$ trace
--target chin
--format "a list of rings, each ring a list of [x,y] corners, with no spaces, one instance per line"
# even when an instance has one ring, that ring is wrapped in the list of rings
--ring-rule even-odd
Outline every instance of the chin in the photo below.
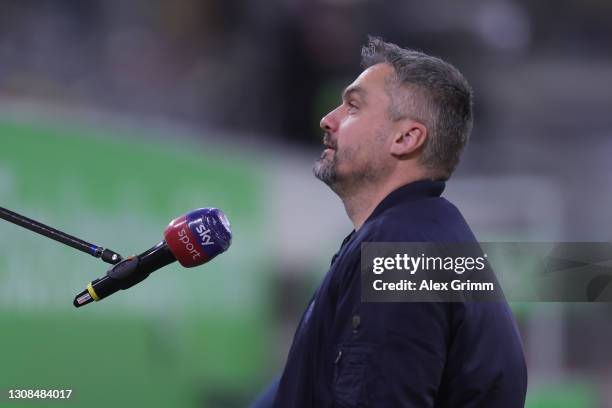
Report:
[[[313,168],[313,172],[314,176],[328,185],[332,185],[336,180],[336,176],[335,167],[333,163],[324,159],[320,159],[315,162]]]

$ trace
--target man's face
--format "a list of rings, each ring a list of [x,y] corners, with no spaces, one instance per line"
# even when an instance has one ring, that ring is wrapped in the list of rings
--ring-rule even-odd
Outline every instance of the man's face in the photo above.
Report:
[[[322,118],[320,125],[325,132],[324,143],[326,147],[321,156],[315,163],[313,170],[314,174],[338,193],[366,183],[378,181],[386,175],[392,163],[389,159],[388,150],[392,125],[387,113],[391,101],[385,90],[385,80],[394,70],[389,64],[377,64],[367,69],[350,85],[343,91],[342,104]]]

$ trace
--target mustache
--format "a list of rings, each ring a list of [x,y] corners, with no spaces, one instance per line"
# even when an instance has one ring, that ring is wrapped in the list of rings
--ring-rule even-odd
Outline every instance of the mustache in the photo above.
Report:
[[[333,149],[337,149],[337,145],[335,140],[332,140],[332,139],[329,132],[325,132],[323,138],[323,144],[332,148]]]

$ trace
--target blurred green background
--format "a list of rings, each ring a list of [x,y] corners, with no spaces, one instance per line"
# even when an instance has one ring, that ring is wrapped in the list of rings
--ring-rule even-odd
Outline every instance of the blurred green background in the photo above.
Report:
[[[94,258],[3,221],[0,230],[0,304],[2,388],[74,388],[73,398],[92,407],[137,405],[142,406],[236,406],[255,394],[263,376],[270,374],[269,356],[270,322],[265,319],[270,305],[269,286],[270,272],[263,246],[249,244],[259,239],[263,226],[262,209],[266,186],[254,163],[247,158],[215,148],[213,153],[202,144],[176,145],[142,139],[137,135],[103,135],[87,130],[53,126],[36,126],[4,121],[0,123],[0,172],[3,186],[2,205],[94,243],[112,248],[126,256],[146,249],[161,240],[164,226],[172,219],[192,209],[207,206],[222,208],[230,219],[234,235],[230,252],[202,268],[185,269],[173,264],[127,294],[123,291],[104,302],[76,310],[71,303],[73,297],[91,280],[104,274],[107,266]]]

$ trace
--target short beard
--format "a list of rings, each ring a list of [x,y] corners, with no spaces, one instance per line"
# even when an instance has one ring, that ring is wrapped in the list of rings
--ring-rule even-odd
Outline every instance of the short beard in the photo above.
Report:
[[[314,176],[322,181],[326,184],[337,194],[341,197],[349,196],[362,189],[379,182],[384,177],[388,170],[388,165],[379,161],[366,163],[364,167],[358,169],[349,175],[338,175],[338,165],[341,163],[349,163],[353,161],[359,150],[366,149],[376,149],[382,146],[386,133],[380,130],[375,133],[375,138],[372,142],[365,146],[360,146],[344,147],[341,151],[337,147],[334,150],[333,156],[330,160],[324,152],[314,164],[313,169]]]
[[[336,150],[331,160],[323,156],[317,159],[313,167],[313,173],[315,177],[322,181],[331,188],[331,190],[341,197],[346,197],[351,195],[356,191],[363,189],[366,185],[375,183],[379,181],[382,175],[381,168],[377,168],[369,164],[364,168],[360,170],[358,174],[353,174],[349,177],[343,177],[339,176],[337,170],[339,162],[344,162],[352,160],[353,154],[352,150],[340,152]]]
[[[332,159],[330,160],[322,156],[314,162],[313,171],[314,176],[329,186],[332,190],[337,180],[337,151],[335,151]]]

